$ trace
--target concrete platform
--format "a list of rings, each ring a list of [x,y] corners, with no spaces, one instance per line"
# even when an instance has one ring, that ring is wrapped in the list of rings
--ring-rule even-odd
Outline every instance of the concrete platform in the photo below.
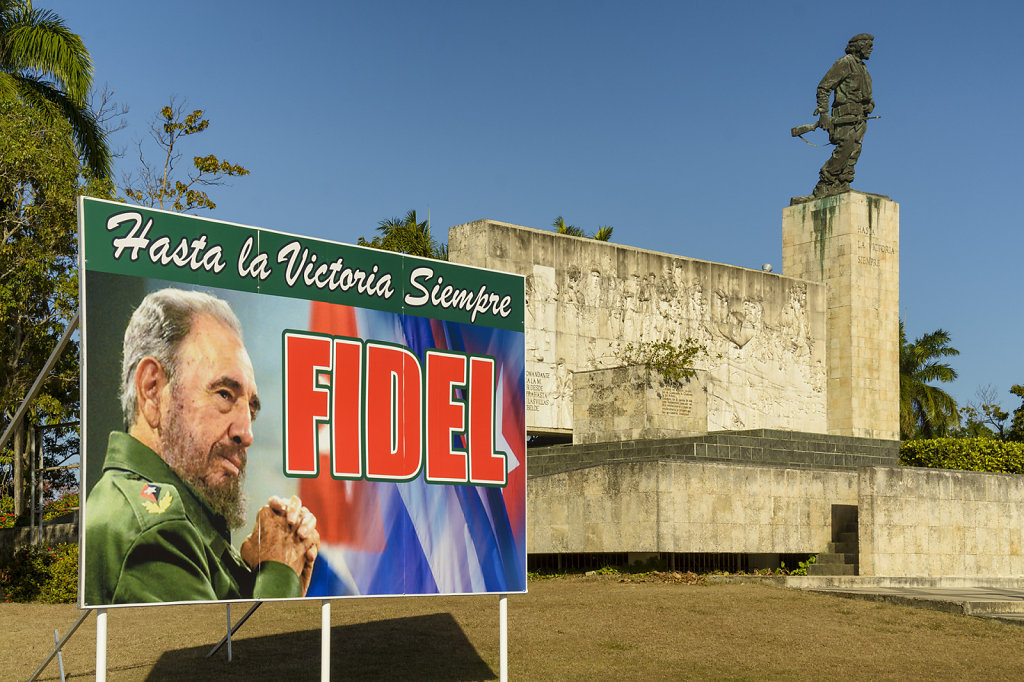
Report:
[[[840,597],[881,602],[973,616],[990,618],[1024,626],[1024,579],[1008,578],[943,577],[937,578],[901,578],[842,576],[790,576],[784,581],[787,587],[825,593]]]

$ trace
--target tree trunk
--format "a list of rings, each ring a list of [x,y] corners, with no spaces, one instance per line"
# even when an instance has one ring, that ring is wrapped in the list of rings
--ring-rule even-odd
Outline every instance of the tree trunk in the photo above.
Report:
[[[13,439],[13,479],[12,483],[14,500],[14,515],[19,518],[26,510],[25,489],[24,481],[26,473],[25,425],[23,419],[15,428]]]

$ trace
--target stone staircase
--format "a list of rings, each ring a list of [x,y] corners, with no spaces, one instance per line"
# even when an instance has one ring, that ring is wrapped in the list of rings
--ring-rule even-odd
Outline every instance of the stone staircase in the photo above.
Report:
[[[842,514],[837,515],[834,509],[833,516],[833,541],[828,543],[827,551],[817,555],[816,563],[808,566],[807,575],[812,576],[853,576],[858,575],[859,560],[859,543],[858,538],[856,508],[852,507],[852,517],[849,507],[845,507]]]

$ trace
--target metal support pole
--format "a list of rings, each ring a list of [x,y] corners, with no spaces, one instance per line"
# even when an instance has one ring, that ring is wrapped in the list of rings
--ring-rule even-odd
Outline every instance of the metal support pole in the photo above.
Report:
[[[107,627],[107,609],[99,609],[97,612],[96,635],[96,682],[106,682]]]
[[[206,657],[209,658],[219,650],[223,645],[229,641],[231,635],[238,630],[263,602],[261,601],[256,601],[252,606],[234,626],[229,628],[228,634],[223,638],[207,653]]]
[[[322,682],[328,682],[330,678],[330,654],[331,612],[330,600],[324,599],[321,603],[321,678]]]
[[[62,651],[58,650],[58,659],[60,676],[61,682],[65,682],[65,674],[62,656]],[[54,635],[55,645],[59,645],[60,640],[58,629],[54,629]]]
[[[36,475],[37,469],[37,462],[34,433],[34,429],[30,426],[25,431],[25,449],[28,454],[28,458],[30,465],[30,514],[29,518],[30,524],[30,542],[33,547],[39,546],[39,535],[37,534],[36,523],[37,485]],[[20,480],[15,485],[21,485]]]
[[[35,518],[38,528],[35,538],[35,545],[43,544],[44,489],[45,485],[44,439],[41,431],[38,427],[32,427],[32,441],[35,457],[35,472],[34,479],[36,483],[35,503],[38,507]]]
[[[232,651],[231,628],[232,625],[230,611],[230,603],[226,604],[227,626],[227,660],[230,664],[232,660]]]
[[[499,677],[500,682],[507,682],[508,678],[508,638],[507,615],[507,595],[502,593],[499,597],[499,646],[500,650]]]
[[[30,404],[34,400],[53,367],[56,363],[74,332],[78,328],[80,313],[76,312],[75,316],[68,325],[62,337],[52,352],[20,406],[0,439],[0,450],[4,447],[17,426],[24,417]]]
[[[35,680],[55,656],[61,652],[63,646],[77,630],[84,621],[92,612],[91,610],[83,610],[78,619],[36,670],[29,679],[29,682]]]

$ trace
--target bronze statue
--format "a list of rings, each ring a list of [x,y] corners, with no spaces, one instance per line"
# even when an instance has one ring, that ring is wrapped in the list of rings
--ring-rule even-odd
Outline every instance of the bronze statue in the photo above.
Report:
[[[854,178],[854,167],[859,157],[866,128],[866,121],[875,107],[871,94],[871,79],[864,63],[869,58],[873,48],[873,35],[862,33],[851,38],[846,48],[846,55],[836,61],[821,80],[817,89],[817,106],[813,113],[819,117],[818,122],[811,126],[800,126],[791,131],[794,136],[808,132],[808,128],[820,127],[829,133],[829,142],[835,146],[831,158],[824,164],[819,173],[819,180],[811,196],[798,198],[803,201],[835,195],[848,191]],[[829,110],[829,98],[833,98],[830,115]]]

